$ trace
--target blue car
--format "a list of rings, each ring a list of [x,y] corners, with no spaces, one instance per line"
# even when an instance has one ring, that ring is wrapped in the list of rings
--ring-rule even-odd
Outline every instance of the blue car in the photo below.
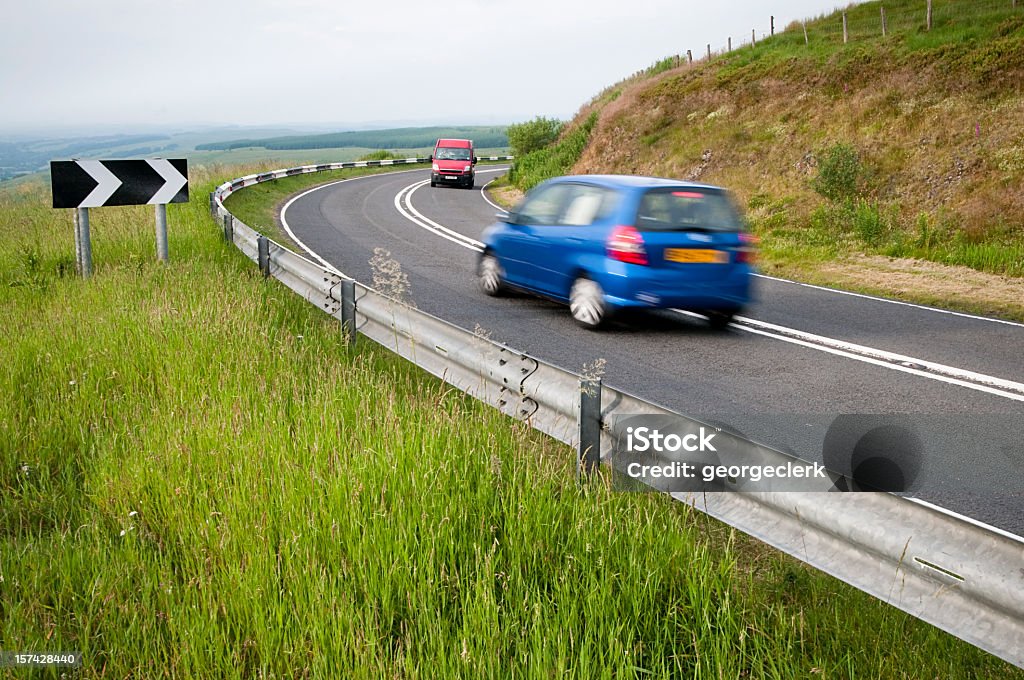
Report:
[[[568,303],[573,317],[581,326],[593,329],[603,326],[619,311],[631,308],[680,308],[705,314],[712,326],[723,327],[751,301],[755,243],[728,192],[720,187],[651,177],[586,175],[554,178],[533,188],[513,211],[485,230],[478,270],[481,289],[493,297],[513,288]]]

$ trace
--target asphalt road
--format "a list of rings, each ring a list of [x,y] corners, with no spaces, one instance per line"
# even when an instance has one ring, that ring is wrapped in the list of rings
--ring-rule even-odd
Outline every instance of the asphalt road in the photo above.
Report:
[[[476,251],[470,247],[497,212],[479,188],[498,173],[481,165],[475,190],[421,185],[430,171],[419,170],[364,177],[312,190],[291,202],[283,213],[284,222],[301,244],[349,276],[368,284],[374,280],[370,262],[376,248],[385,248],[407,274],[416,307],[469,329],[482,328],[499,341],[573,371],[604,358],[606,383],[683,413],[730,426],[757,441],[833,467],[850,463],[836,458],[836,436],[855,437],[881,425],[912,433],[912,451],[897,453],[912,494],[1021,536],[1024,528],[1024,326],[822,289],[770,278],[758,278],[758,301],[742,315],[747,321],[723,331],[712,331],[702,320],[671,311],[653,312],[596,334],[574,325],[566,307],[527,296],[488,298],[476,287]]]

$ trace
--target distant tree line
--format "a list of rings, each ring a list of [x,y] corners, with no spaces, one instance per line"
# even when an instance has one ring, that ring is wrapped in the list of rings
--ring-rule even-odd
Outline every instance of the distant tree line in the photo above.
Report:
[[[251,147],[264,148],[270,150],[296,150],[355,147],[378,149],[391,149],[432,147],[438,138],[466,138],[474,140],[474,145],[479,148],[505,147],[509,144],[505,126],[464,126],[460,127],[435,127],[356,131],[311,135],[290,136],[259,139],[242,139],[197,145],[196,150],[220,151]]]

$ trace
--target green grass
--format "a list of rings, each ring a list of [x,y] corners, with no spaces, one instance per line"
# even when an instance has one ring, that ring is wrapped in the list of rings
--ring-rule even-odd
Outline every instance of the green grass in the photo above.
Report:
[[[577,487],[570,450],[448,387],[365,340],[348,347],[336,323],[273,280],[263,280],[252,264],[222,240],[207,212],[206,196],[219,181],[254,171],[250,166],[192,178],[193,202],[169,208],[170,264],[154,262],[151,208],[111,208],[92,211],[95,275],[86,283],[71,273],[71,215],[49,209],[44,187],[0,193],[0,314],[0,555],[0,647],[7,650],[80,650],[86,678],[161,677],[435,677],[1020,678],[1022,672],[662,496],[613,493],[602,480]]]

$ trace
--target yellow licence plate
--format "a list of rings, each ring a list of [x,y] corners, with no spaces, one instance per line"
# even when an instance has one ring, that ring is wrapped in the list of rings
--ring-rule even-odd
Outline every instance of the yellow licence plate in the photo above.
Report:
[[[725,251],[701,249],[666,248],[664,256],[667,261],[682,263],[728,263],[729,259],[729,253]]]

